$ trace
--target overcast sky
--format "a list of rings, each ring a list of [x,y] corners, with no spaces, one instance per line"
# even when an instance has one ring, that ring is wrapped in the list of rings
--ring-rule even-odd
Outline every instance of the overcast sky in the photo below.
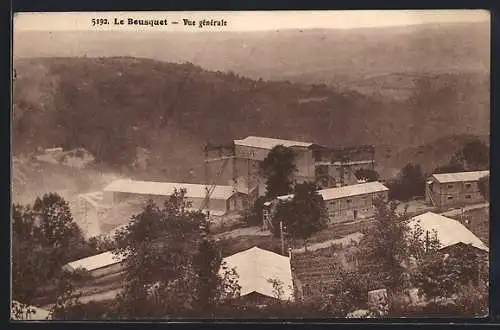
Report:
[[[204,19],[223,19],[227,21],[227,27],[211,27],[202,29],[209,31],[258,31],[292,29],[327,28],[341,29],[413,25],[431,23],[478,22],[488,22],[490,18],[489,12],[484,10],[413,10],[367,11],[283,11],[237,12],[129,12],[85,13],[18,13],[14,18],[14,31],[84,31],[88,30],[155,31],[161,30],[170,31],[188,31],[197,32],[201,30],[198,25],[194,27],[185,27],[182,23],[183,18],[198,21]],[[113,24],[115,18],[122,19],[167,19],[168,22],[179,21],[181,24],[155,27],[127,25],[119,26]],[[92,26],[92,18],[107,18],[110,25]]]

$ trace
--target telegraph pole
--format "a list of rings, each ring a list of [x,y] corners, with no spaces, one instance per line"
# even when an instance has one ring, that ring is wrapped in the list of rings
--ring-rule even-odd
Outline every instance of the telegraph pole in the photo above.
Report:
[[[280,229],[281,243],[281,247],[282,255],[285,255],[285,251],[284,236],[284,230],[283,221],[280,221]]]
[[[210,175],[209,171],[209,167],[208,152],[209,149],[208,144],[205,148],[205,198],[206,212],[206,216],[207,222],[209,219],[209,198],[210,200],[209,191],[210,180],[209,175]]]

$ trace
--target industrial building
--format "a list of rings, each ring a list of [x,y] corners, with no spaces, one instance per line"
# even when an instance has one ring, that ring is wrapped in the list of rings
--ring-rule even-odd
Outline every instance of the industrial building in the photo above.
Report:
[[[489,171],[473,171],[471,172],[464,172],[450,173],[434,174],[426,181],[426,202],[431,205],[438,207],[444,207],[467,204],[484,202],[485,200],[479,190],[478,182],[480,178],[489,175]]]
[[[260,164],[274,147],[281,145],[293,150],[295,154],[295,165],[297,170],[294,174],[293,180],[298,183],[305,182],[314,182],[322,188],[327,188],[358,183],[355,172],[360,169],[374,169],[375,164],[374,155],[375,151],[373,146],[362,146],[351,148],[328,148],[314,143],[256,136],[249,136],[243,139],[235,139],[232,144],[222,145],[207,145],[205,149],[205,160],[207,180],[214,176],[214,171],[218,172],[217,176],[218,184],[224,184],[237,185],[244,182],[249,190],[258,189],[257,193],[262,197],[265,193],[265,183],[260,170]],[[214,169],[214,163],[218,166]]]
[[[422,235],[431,235],[435,233],[440,243],[440,250],[446,252],[458,246],[462,246],[467,245],[481,251],[487,252],[490,250],[483,242],[461,223],[456,220],[448,218],[442,215],[431,212],[428,212],[412,218],[410,222],[410,227],[414,230],[420,227]]]
[[[97,278],[116,273],[121,272],[124,268],[123,262],[125,257],[116,254],[112,252],[103,253],[85,258],[71,262],[63,266],[63,270],[64,269],[71,272],[80,269],[88,271],[93,278]]]
[[[372,203],[377,199],[387,200],[388,196],[388,188],[379,182],[370,182],[338,187],[318,190],[318,194],[323,198],[329,219],[329,223],[335,223],[353,221],[373,217],[375,209]],[[272,223],[272,219],[277,206],[282,203],[292,199],[293,195],[278,196],[275,201],[265,202],[263,211],[264,227],[268,227]]]
[[[167,198],[173,194],[175,190],[186,189],[185,197],[187,202],[191,204],[190,208],[195,209],[209,209],[212,215],[223,215],[232,212],[243,210],[246,205],[247,200],[246,198],[247,194],[236,191],[233,186],[226,185],[214,186],[207,204],[205,203],[207,195],[207,186],[200,184],[177,183],[163,182],[139,181],[124,179],[120,179],[112,182],[103,189],[104,197],[104,202],[111,205],[125,201],[133,202],[135,200],[144,201],[150,199],[158,203],[163,204]]]
[[[294,300],[294,289],[290,261],[289,257],[280,255],[273,252],[262,249],[255,246],[247,250],[232,255],[223,259],[228,269],[234,268],[239,277],[237,282],[240,286],[240,295],[245,301],[254,304],[264,304],[269,299]],[[282,291],[281,296],[278,296],[271,280],[279,281],[282,286]]]

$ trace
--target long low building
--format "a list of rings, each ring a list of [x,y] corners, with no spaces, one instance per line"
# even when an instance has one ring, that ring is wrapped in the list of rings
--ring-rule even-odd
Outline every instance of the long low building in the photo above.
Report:
[[[108,204],[118,203],[128,199],[151,199],[162,204],[167,198],[173,194],[175,190],[186,189],[185,197],[193,209],[198,209],[204,206],[203,203],[206,197],[207,191],[207,186],[200,184],[177,183],[165,182],[139,181],[124,179],[114,181],[103,189],[104,195],[104,202]],[[247,194],[235,191],[234,187],[227,185],[216,185],[210,196],[208,208],[215,213],[220,215],[234,211],[239,211],[245,208]]]
[[[328,215],[330,223],[335,223],[353,221],[360,219],[368,218],[374,215],[374,209],[373,202],[377,199],[387,200],[389,189],[379,182],[369,182],[340,187],[318,190],[318,194],[323,198]],[[269,224],[276,208],[279,202],[285,202],[292,199],[293,195],[278,196],[275,201],[264,203],[264,227]]]
[[[485,202],[485,200],[480,192],[478,183],[481,178],[489,175],[489,171],[473,171],[469,172],[464,172],[448,173],[434,174],[426,181],[426,203],[439,207],[444,207],[465,204]]]
[[[123,265],[124,257],[116,254],[110,251],[78,260],[69,263],[63,266],[63,270],[64,269],[68,271],[75,271],[81,269],[89,272],[92,277],[96,278],[115,273],[117,273],[123,270]]]
[[[458,221],[432,212],[428,212],[412,218],[410,222],[410,227],[414,230],[420,227],[422,235],[431,235],[435,233],[440,243],[440,249],[444,251],[452,249],[458,245],[469,245],[477,249],[485,252],[489,251],[488,247],[474,234],[462,224]]]
[[[234,269],[238,275],[238,283],[240,287],[240,297],[244,298],[246,302],[251,302],[255,304],[264,304],[269,299],[294,300],[294,289],[290,262],[290,258],[259,248],[255,246],[247,250],[232,255],[223,259],[228,269]],[[281,286],[282,292],[278,293],[273,285],[272,281],[277,281]]]

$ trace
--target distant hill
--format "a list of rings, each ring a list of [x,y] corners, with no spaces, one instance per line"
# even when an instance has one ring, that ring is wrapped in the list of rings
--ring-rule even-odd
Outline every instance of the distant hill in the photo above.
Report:
[[[190,62],[209,70],[231,71],[254,79],[277,80],[315,84],[323,83],[351,88],[359,84],[366,91],[366,79],[397,73],[433,74],[467,72],[490,73],[490,25],[486,23],[463,23],[429,24],[383,28],[290,30],[259,32],[182,33],[176,32],[139,33],[135,32],[14,32],[14,58],[46,57],[102,57],[125,56],[154,59],[175,63]]]
[[[118,166],[132,163],[138,146],[148,149],[152,155],[152,162],[160,174],[172,179],[187,179],[190,168],[199,173],[202,163],[202,145],[207,142],[225,142],[248,135],[259,135],[312,141],[333,146],[366,144],[389,145],[398,150],[410,146],[418,146],[446,136],[463,134],[484,135],[489,134],[489,78],[487,74],[470,73],[421,74],[408,99],[401,101],[379,95],[370,96],[329,86],[255,80],[230,73],[208,71],[192,64],[175,64],[151,59],[122,58],[51,58],[19,59],[15,61],[13,141],[14,152],[26,152],[39,147],[63,146],[69,148],[84,146],[99,160]]]

